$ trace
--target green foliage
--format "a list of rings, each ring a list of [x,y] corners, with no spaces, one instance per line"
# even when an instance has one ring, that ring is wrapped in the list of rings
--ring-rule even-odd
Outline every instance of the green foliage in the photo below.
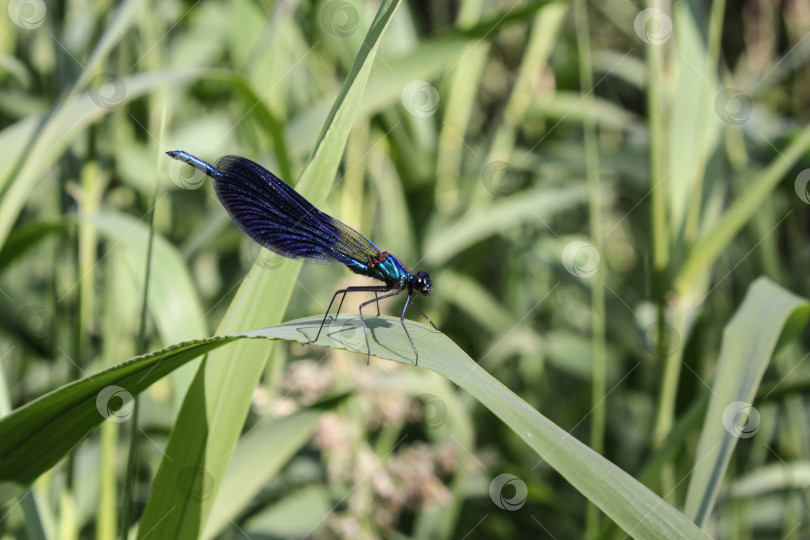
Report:
[[[478,538],[539,536],[605,538],[804,538],[809,532],[810,436],[806,326],[810,311],[806,238],[810,177],[808,18],[800,3],[649,3],[653,8],[622,2],[424,2],[333,0],[299,3],[230,1],[97,4],[12,0],[0,16],[0,300],[0,536],[35,538],[214,538],[259,537]],[[373,358],[366,367],[363,335],[351,296],[314,346],[301,346],[315,333],[334,289],[363,281],[341,268],[303,265],[260,250],[233,225],[205,181],[163,153],[183,149],[210,161],[235,153],[263,163],[322,209],[356,228],[415,270],[432,272],[432,296],[415,299],[442,331],[407,321],[419,352],[419,367],[399,322],[401,300],[382,304],[383,315],[367,314]]]
[[[459,349],[444,335],[426,326],[409,323],[409,330],[419,350],[425,351],[420,359],[422,367],[439,373],[468,392],[503,421],[541,457],[626,530],[632,530],[642,537],[672,537],[705,538],[704,534],[681,514],[620,469],[579,442],[508,390]],[[156,380],[193,358],[244,338],[282,339],[306,343],[318,330],[322,318],[314,317],[237,336],[225,336],[185,343],[132,360],[99,374],[66,386],[16,411],[0,422],[0,465],[0,479],[24,486],[51,467],[57,459],[69,451],[96,425],[109,417],[117,421],[131,413],[132,395],[126,395],[120,408],[112,409],[111,398],[129,389],[136,395]],[[261,450],[263,465],[276,464],[305,442],[314,429],[314,422],[306,420],[304,414],[296,411],[288,421],[277,421],[266,442],[279,439],[267,449],[261,449],[257,433],[248,433],[243,440],[239,450],[248,458]],[[370,321],[374,356],[409,364],[412,350],[396,318],[384,317]],[[358,339],[360,320],[356,315],[330,328],[315,344],[363,353],[365,343]],[[246,471],[244,462],[234,461],[235,467],[245,472],[233,471],[223,489],[229,488],[233,495],[217,509],[224,512],[233,508],[236,496],[243,505],[262,468],[257,464]],[[183,514],[196,503],[195,495],[204,500],[218,481],[210,474],[191,467],[198,485],[183,483],[185,468],[178,476],[182,489],[174,489],[187,500],[174,503]],[[215,531],[223,526],[221,517],[213,527]],[[116,394],[106,395],[111,387],[116,389]],[[48,449],[43,456],[38,449]]]

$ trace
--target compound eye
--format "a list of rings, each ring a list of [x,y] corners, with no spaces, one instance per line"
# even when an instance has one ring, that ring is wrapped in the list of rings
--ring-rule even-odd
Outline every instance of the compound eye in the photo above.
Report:
[[[429,295],[431,284],[429,275],[425,272],[419,272],[416,276],[416,288],[419,292],[425,296]]]

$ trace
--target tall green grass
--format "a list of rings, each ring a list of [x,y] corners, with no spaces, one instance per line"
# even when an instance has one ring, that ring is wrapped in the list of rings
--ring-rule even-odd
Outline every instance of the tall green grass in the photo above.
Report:
[[[34,538],[124,538],[348,537],[481,538],[537,535],[598,538],[803,538],[810,530],[806,339],[810,289],[805,278],[810,136],[807,89],[810,21],[799,5],[669,3],[459,2],[455,4],[326,0],[311,3],[127,1],[110,6],[13,0],[0,13],[3,83],[0,94],[0,536]],[[302,265],[259,249],[232,224],[204,180],[163,153],[179,148],[209,160],[236,153],[265,164],[319,207],[360,230],[413,269],[431,271],[435,293],[418,301],[442,331],[408,322],[420,353],[418,368],[398,320],[401,302],[384,303],[382,317],[368,316],[373,356],[369,367],[358,317],[349,312],[330,322],[317,346],[300,346],[313,335],[334,289],[363,280],[339,268]]]

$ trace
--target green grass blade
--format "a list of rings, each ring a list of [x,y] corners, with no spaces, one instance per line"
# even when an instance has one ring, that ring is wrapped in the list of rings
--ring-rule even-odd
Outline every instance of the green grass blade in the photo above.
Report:
[[[149,308],[161,338],[167,343],[177,342],[201,337],[209,333],[206,328],[203,308],[187,266],[178,250],[162,235],[156,234],[154,240],[154,259],[149,294]],[[102,212],[93,216],[85,216],[81,218],[97,227],[100,234],[112,243],[111,249],[121,249],[139,289],[143,288],[143,270],[138,267],[143,265],[143,258],[147,251],[149,236],[149,223],[140,221],[130,216],[115,212]]]
[[[4,129],[0,134],[0,148],[4,148],[4,158],[0,163],[0,246],[4,243],[21,210],[34,190],[41,175],[51,167],[70,144],[74,143],[79,133],[110,112],[96,103],[90,92],[81,95],[62,108],[50,122],[46,122],[48,115],[30,116]],[[140,74],[119,79],[125,90],[120,106],[130,102],[162,84],[192,79],[198,76],[199,70],[183,70]]]
[[[504,110],[502,123],[498,126],[492,141],[485,163],[500,160],[508,161],[514,150],[520,127],[527,114],[531,114],[533,108],[547,101],[556,101],[560,95],[560,89],[540,100],[535,99],[534,81],[538,67],[546,64],[559,37],[559,32],[568,9],[568,5],[551,3],[543,8],[535,15],[529,34],[529,38],[519,70]],[[568,103],[565,109],[566,113],[576,114],[577,107],[572,107],[573,103]]]
[[[219,80],[227,85],[243,99],[245,110],[259,122],[264,130],[268,133],[274,144],[274,155],[278,165],[278,171],[276,171],[280,178],[293,178],[292,168],[289,151],[282,123],[277,116],[267,105],[249,82],[237,74],[226,72],[214,71],[208,79],[213,80]]]
[[[672,70],[681,74],[674,82],[677,86],[671,97],[671,118],[668,123],[667,152],[667,206],[672,236],[681,234],[688,215],[700,217],[702,186],[706,157],[711,155],[718,145],[721,121],[711,108],[718,91],[716,77],[716,58],[710,59],[707,51],[705,31],[701,26],[703,22],[687,4],[678,4],[672,7],[673,24],[676,29],[673,39],[677,44],[678,55],[671,58]],[[697,196],[697,208],[691,208],[690,203]]]
[[[129,27],[135,23],[137,19],[138,11],[147,3],[143,0],[128,0],[118,5],[117,9],[110,22],[106,25],[104,33],[94,48],[90,57],[83,67],[83,71],[72,89],[71,94],[84,87],[95,74],[99,65],[106,60],[113,47],[121,41]]]
[[[810,303],[805,299],[798,297],[763,277],[752,284],[742,304],[724,331],[720,358],[712,387],[712,393],[691,476],[684,511],[700,525],[706,521],[712,509],[732,453],[739,439],[753,437],[758,427],[758,414],[752,406],[764,372],[779,342],[790,338],[805,324],[810,313]],[[740,425],[741,415],[749,415],[745,425]]]
[[[297,490],[276,503],[268,506],[248,519],[245,524],[244,529],[250,538],[305,538],[311,536],[314,531],[313,524],[319,524],[329,517],[334,504],[329,492],[323,485],[310,485]]]
[[[748,498],[755,499],[770,492],[782,492],[786,490],[807,490],[810,486],[810,462],[805,460],[783,463],[770,463],[743,475],[730,486],[728,492],[724,494],[728,499],[741,498]]]
[[[444,99],[444,112],[438,141],[436,175],[436,204],[447,213],[457,211],[460,201],[459,183],[461,179],[465,137],[475,107],[478,91],[478,82],[482,80],[482,76],[489,54],[491,44],[487,41],[475,41],[466,46],[448,78],[446,99]],[[481,0],[464,0],[460,5],[456,25],[461,28],[468,28],[480,19],[484,4]]]
[[[258,382],[270,350],[270,344],[244,342],[221,354],[212,355],[203,363],[187,396],[172,433],[139,526],[139,535],[155,535],[159,537],[196,536],[202,531],[213,504],[213,497],[203,500],[189,497],[175,487],[188,467],[197,467],[212,478],[216,490],[237,442],[249,407],[252,392]],[[337,170],[350,129],[357,114],[381,37],[400,2],[389,1],[382,4],[366,36],[346,81],[323,127],[313,155],[296,188],[305,197],[317,205],[328,193]],[[219,334],[276,324],[281,321],[300,268],[301,262],[286,261],[279,267],[268,273],[255,264],[245,279],[219,328]]]
[[[538,189],[515,196],[476,210],[474,206],[469,213],[457,220],[442,224],[434,224],[428,228],[429,234],[424,243],[428,248],[424,258],[429,266],[438,267],[457,254],[475,243],[495,234],[512,229],[523,222],[547,221],[550,217],[567,211],[587,201],[588,193],[585,184],[553,189],[547,188]]]
[[[298,411],[286,417],[263,422],[255,426],[239,443],[217,493],[215,503],[216,511],[212,513],[205,525],[202,538],[212,538],[219,534],[245,510],[260,491],[313,435],[324,412],[332,407],[341,400],[329,400],[328,406],[315,406]]]
[[[0,273],[11,265],[10,264],[33,248],[52,233],[64,231],[76,225],[74,221],[70,220],[53,220],[33,223],[19,227],[10,234],[0,250]]]
[[[160,264],[153,266],[153,281],[149,293],[150,311],[163,342],[170,343],[201,337],[209,333],[206,327],[202,306],[188,268],[176,248],[161,236],[156,236],[154,249]],[[136,270],[142,262],[148,239],[148,225],[127,215],[115,212],[102,212],[92,216],[85,216],[78,219],[96,226],[102,237],[110,241],[110,250],[117,249],[122,252],[138,288],[142,289],[143,275]],[[10,236],[0,252],[0,272],[10,262],[24,255],[41,241],[53,234],[63,232],[77,225],[77,217],[67,217],[60,220],[33,223],[15,230]],[[49,344],[42,340],[30,340],[24,330],[19,336],[42,354],[49,355]],[[0,308],[0,326],[8,325],[13,329],[14,319]],[[184,377],[189,380],[178,389],[181,394],[191,377]],[[175,377],[175,383],[179,383],[181,378]],[[66,294],[74,290],[69,287]],[[81,280],[89,279],[86,275]]]
[[[630,535],[639,538],[707,538],[690,520],[626,473],[593,451],[539,413],[486,372],[443,334],[424,325],[407,322],[409,331],[420,353],[420,367],[437,372],[464,389],[501,419],[543,459]],[[97,392],[113,383],[134,395],[162,376],[193,358],[233,341],[246,338],[281,339],[303,343],[316,333],[322,317],[312,317],[234,336],[218,337],[177,345],[133,360],[89,378],[70,384],[19,409],[0,422],[0,481],[26,485],[54,464],[104,418],[96,407]],[[373,356],[413,365],[413,352],[397,317],[376,317],[367,319]],[[336,320],[323,332],[317,344],[364,354],[365,346],[358,316],[346,316]],[[176,482],[170,489],[181,491]],[[150,530],[141,528],[141,534],[145,536]],[[203,408],[196,411],[201,415],[206,412]],[[183,469],[195,466],[185,463]],[[163,516],[170,520],[171,512]]]
[[[384,64],[373,70],[359,109],[360,116],[371,116],[400,101],[403,88],[410,82],[416,80],[429,81],[445,74],[448,67],[452,67],[469,45],[478,41],[494,39],[505,28],[523,22],[521,17],[532,14],[544,6],[554,2],[533,2],[514,8],[507,8],[490,16],[471,28],[456,28],[420,42],[414,50],[404,56],[396,57],[380,56]],[[288,128],[287,136],[293,155],[297,155],[306,150],[320,127],[332,100],[330,96],[313,104],[293,119]]]
[[[702,272],[709,268],[738,232],[752,217],[787,173],[810,147],[810,126],[803,129],[784,150],[779,150],[778,154],[767,168],[755,176],[747,187],[725,213],[717,224],[705,232],[690,251],[682,268],[675,282],[675,290],[681,297],[688,297]]]
[[[128,400],[138,394],[154,382],[191,360],[232,340],[232,338],[213,338],[205,340],[181,344],[131,360],[97,374],[66,385],[14,411],[0,421],[0,483],[14,483],[25,487],[55,464],[103,420],[117,412],[125,413]],[[123,406],[115,409],[115,403],[111,402],[115,392],[100,394],[102,390],[117,385],[130,395],[118,394]],[[101,405],[96,405],[101,394]]]
[[[593,450],[600,454],[604,453],[607,409],[605,401],[606,397],[607,362],[606,341],[605,286],[607,265],[600,264],[590,279],[591,291],[591,327],[593,351],[592,359],[593,369],[591,396],[591,430],[590,445]],[[603,226],[599,150],[597,141],[596,122],[593,118],[584,118],[583,129],[586,172],[589,195],[589,226],[590,236],[598,253],[604,253],[604,233]],[[585,0],[575,0],[574,7],[577,41],[580,60],[580,84],[587,93],[583,98],[584,102],[593,105],[595,101],[593,95],[594,87],[588,12]],[[586,535],[590,538],[595,538],[598,530],[600,516],[595,506],[589,505],[586,517]]]

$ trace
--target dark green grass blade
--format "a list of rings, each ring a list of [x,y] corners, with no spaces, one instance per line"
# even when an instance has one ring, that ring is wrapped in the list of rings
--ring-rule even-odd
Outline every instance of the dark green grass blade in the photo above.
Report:
[[[408,322],[408,328],[420,353],[420,368],[436,371],[466,390],[508,425],[544,460],[633,537],[641,538],[706,538],[705,534],[681,513],[616,466],[590,449],[546,418],[492,377],[443,334],[424,325]],[[281,339],[303,343],[316,333],[322,317],[313,317],[235,336],[219,337],[182,344],[134,359],[102,373],[64,387],[16,411],[0,422],[0,481],[26,485],[51,467],[104,418],[97,408],[97,392],[110,385],[121,386],[134,395],[165,374],[193,358],[233,341],[246,338]],[[372,351],[375,356],[413,365],[413,352],[398,319],[390,317],[368,318]],[[360,353],[359,362],[363,360],[365,349],[362,331],[357,315],[338,318],[325,328],[317,344]]]

